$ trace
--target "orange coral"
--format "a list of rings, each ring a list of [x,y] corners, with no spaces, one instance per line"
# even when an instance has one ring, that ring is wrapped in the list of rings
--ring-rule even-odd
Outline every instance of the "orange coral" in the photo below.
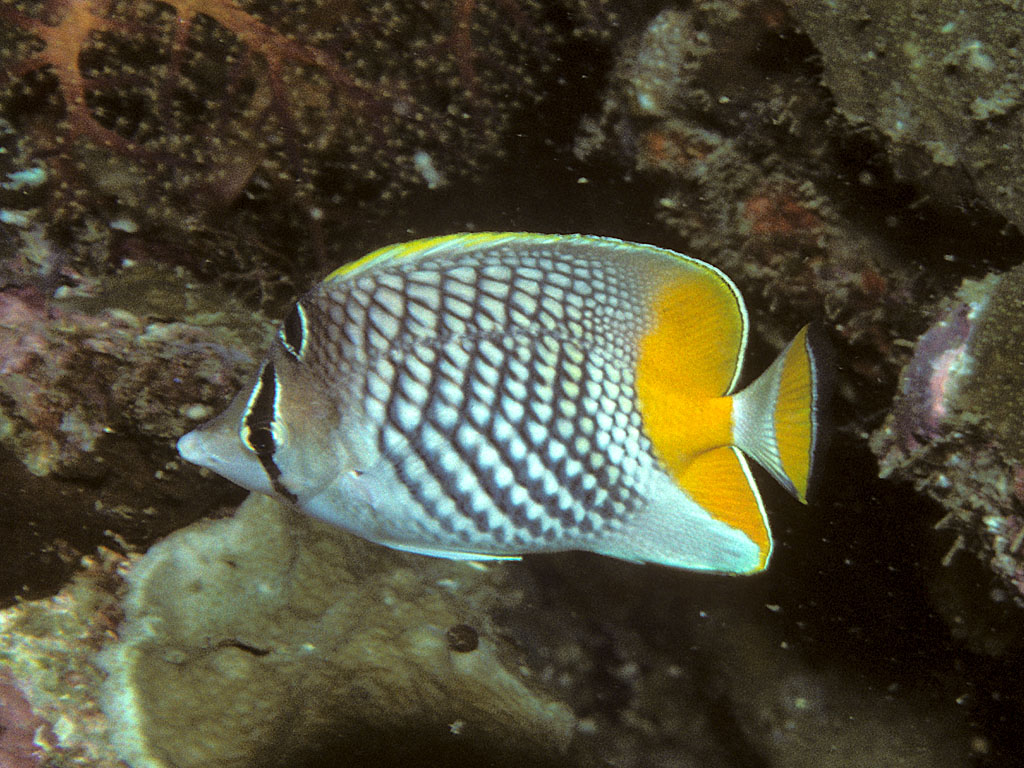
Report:
[[[568,40],[566,32],[596,31],[592,0],[562,0],[550,7],[535,0],[383,0],[377,3],[293,0],[0,0],[0,111],[28,133],[64,180],[74,173],[119,202],[138,200],[162,221],[174,221],[236,200],[258,170],[263,190],[286,184],[308,204],[313,199],[375,202],[404,190],[473,172],[483,157],[497,155],[515,112],[537,101],[540,74],[549,71],[555,60],[554,46]],[[571,30],[547,22],[567,9],[579,7],[580,27]]]
[[[744,205],[744,217],[749,222],[752,234],[765,237],[800,238],[813,237],[819,232],[823,224],[822,217],[797,196],[793,190],[784,185],[766,185],[749,198]]]
[[[705,159],[716,147],[716,139],[710,134],[703,134],[696,129],[673,121],[666,121],[664,125],[660,125],[642,134],[639,141],[637,164],[639,168],[663,170],[677,173],[684,170],[693,163]]]
[[[101,85],[96,79],[85,76],[82,59],[103,33],[117,33],[128,36],[155,33],[154,25],[144,21],[145,3],[135,3],[123,8],[114,8],[111,0],[47,0],[40,18],[29,16],[8,5],[0,5],[0,18],[38,38],[42,50],[9,69],[5,79],[16,79],[46,68],[52,69],[66,111],[68,140],[87,138],[107,148],[137,155],[143,152],[141,145],[99,122],[101,110],[89,108],[89,91]],[[180,81],[183,59],[196,19],[201,15],[215,22],[239,40],[250,56],[259,56],[265,85],[271,96],[262,102],[286,122],[290,111],[289,96],[285,81],[285,65],[307,65],[322,73],[331,86],[332,95],[337,92],[349,105],[362,108],[379,107],[380,103],[367,87],[362,86],[331,56],[323,50],[297,41],[277,31],[242,9],[235,0],[166,0],[173,13],[171,24],[172,34],[165,89]]]
[[[30,33],[42,42],[42,50],[8,70],[4,79],[15,79],[44,68],[53,68],[66,109],[71,138],[84,135],[106,146],[128,151],[133,148],[125,138],[98,123],[88,109],[86,95],[86,80],[79,66],[79,58],[93,34],[112,31],[118,24],[107,17],[109,0],[49,0],[44,9],[44,17],[53,21],[48,23],[42,19],[31,17],[8,5],[0,5],[0,19]]]

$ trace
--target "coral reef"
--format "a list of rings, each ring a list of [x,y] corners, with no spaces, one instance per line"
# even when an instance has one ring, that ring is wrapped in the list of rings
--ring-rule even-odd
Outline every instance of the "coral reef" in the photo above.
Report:
[[[36,744],[36,731],[41,728],[49,741],[52,736],[45,721],[34,714],[29,703],[11,678],[10,674],[0,669],[0,764],[7,768],[31,768],[36,765],[44,750]]]
[[[114,768],[160,765],[509,765],[720,766],[1009,765],[1020,753],[1018,720],[1024,525],[1019,308],[1024,289],[1015,219],[1011,130],[1017,125],[1014,25],[1001,38],[975,3],[953,18],[898,17],[905,7],[750,0],[635,5],[620,19],[626,39],[609,74],[591,57],[617,30],[607,1],[397,0],[381,3],[256,0],[0,0],[0,474],[5,481],[0,638],[0,762]],[[481,225],[570,230],[595,228],[664,245],[716,263],[738,282],[751,310],[753,369],[808,319],[823,319],[838,347],[837,453],[825,459],[821,500],[799,513],[766,492],[778,547],[771,572],[742,583],[568,554],[481,567],[395,553],[345,536],[253,497],[238,510],[239,490],[176,460],[172,441],[231,397],[286,304],[328,267],[385,240]],[[547,130],[550,84],[587,93],[571,56],[586,60],[589,86],[608,85],[575,137],[575,161]],[[903,86],[911,120],[896,133],[894,93],[883,72]],[[517,153],[503,177],[467,184],[507,150]],[[924,52],[900,49],[898,20]],[[934,52],[946,42],[959,57],[937,66]],[[925,82],[951,84],[927,105]],[[412,189],[418,205],[392,206]],[[849,50],[883,55],[846,61]],[[869,85],[886,97],[867,103]]]
[[[262,496],[252,496],[233,518],[179,532],[151,549],[130,575],[121,640],[104,651],[101,662],[110,675],[103,687],[104,709],[115,719],[118,751],[134,766],[248,766],[255,762],[287,766],[325,742],[390,745],[401,752],[394,734],[440,741],[460,739],[479,746],[515,743],[521,755],[565,752],[575,721],[566,708],[530,690],[523,679],[503,663],[487,617],[500,600],[500,575],[478,571],[470,565],[393,555],[312,521],[292,521],[288,513]],[[477,648],[452,649],[446,635],[450,628],[467,624],[480,628]]]
[[[254,362],[244,350],[260,343],[273,331],[269,324],[252,323],[250,312],[237,303],[234,307],[189,286],[185,272],[153,263],[123,264],[119,274],[89,281],[60,263],[60,250],[33,228],[22,233],[22,244],[12,261],[21,263],[22,278],[38,262],[42,274],[28,276],[23,284],[0,288],[0,434],[33,474],[43,476],[55,471],[67,472],[87,459],[106,434],[126,433],[172,440],[189,424],[209,416],[230,390],[238,386]],[[15,282],[16,274],[7,261],[8,280]],[[217,325],[227,318],[234,326]]]
[[[272,217],[284,227],[280,206],[310,227],[386,206],[389,199],[415,188],[434,187],[475,172],[500,153],[514,117],[537,102],[554,67],[556,51],[571,38],[596,40],[610,31],[614,16],[603,3],[578,0],[549,5],[530,0],[449,3],[430,0],[390,0],[384,3],[281,2],[277,0],[88,0],[34,0],[26,2],[0,2],[0,112],[28,136],[36,156],[50,168],[54,190],[49,217],[67,221],[102,210],[174,232],[202,223],[215,224],[209,215],[238,202],[261,210],[265,228]]]
[[[8,506],[13,556],[0,563],[3,600],[47,587],[99,541],[121,536],[139,545],[239,498],[236,492],[176,462],[173,439],[223,405],[252,365],[248,353],[271,328],[253,308],[274,316],[330,263],[350,257],[351,233],[412,188],[434,190],[473,175],[506,150],[513,120],[544,97],[562,47],[586,45],[610,35],[615,16],[605,3],[576,0],[550,5],[524,0],[451,4],[417,0],[377,4],[215,0],[163,4],[146,0],[0,0],[0,406],[0,466],[12,485]],[[32,555],[42,556],[51,569],[25,569]],[[205,505],[185,503],[194,483]],[[364,232],[358,237],[376,242],[380,235]]]
[[[131,566],[119,557],[92,562],[76,581],[54,598],[11,608],[2,617],[0,660],[56,734],[50,753],[88,757],[87,765],[110,765],[113,752],[134,768],[165,766],[295,765],[331,745],[350,753],[411,756],[416,744],[435,743],[431,761],[444,756],[507,755],[508,764],[547,764],[544,755],[565,753],[576,721],[563,705],[533,690],[501,649],[488,615],[518,594],[502,591],[503,576],[468,564],[424,559],[388,551],[309,520],[291,520],[291,514],[264,497],[252,496],[231,519],[206,522],[171,535]],[[476,646],[452,648],[449,635],[473,629]]]
[[[1024,267],[1018,267],[1005,274],[965,281],[954,297],[943,302],[930,328],[916,342],[912,357],[901,375],[900,390],[886,423],[872,435],[872,447],[879,457],[881,476],[907,479],[940,503],[947,513],[936,527],[956,533],[953,548],[946,556],[947,564],[961,547],[974,552],[1000,577],[1005,594],[1024,607],[1024,401],[1024,352],[1022,348],[1021,307],[1024,302]]]
[[[867,125],[885,137],[885,150],[894,172],[929,195],[952,204],[971,205],[975,195],[1017,227],[1024,228],[1024,154],[1017,139],[1024,128],[1019,49],[1024,31],[1019,3],[956,2],[937,0],[911,5],[870,0],[858,4],[855,9],[819,0],[787,0],[799,27],[813,40],[822,58],[824,81],[835,98],[837,110],[853,123]]]
[[[600,115],[585,119],[575,149],[581,158],[612,155],[656,182],[657,198],[650,207],[681,236],[684,250],[723,267],[740,285],[753,305],[756,329],[777,347],[784,343],[788,331],[810,318],[823,318],[839,345],[839,394],[853,410],[847,429],[865,432],[873,413],[884,407],[909,356],[910,341],[924,330],[932,297],[951,292],[976,254],[992,260],[1019,259],[1015,240],[971,241],[979,223],[964,222],[967,232],[956,234],[951,206],[961,202],[959,195],[908,196],[900,181],[908,179],[922,191],[936,182],[930,161],[919,167],[895,161],[893,151],[909,156],[911,146],[937,148],[933,140],[906,127],[900,141],[886,140],[872,149],[873,137],[835,114],[851,117],[850,99],[860,99],[868,116],[886,108],[874,78],[892,80],[891,68],[905,65],[909,48],[891,56],[864,57],[860,44],[895,51],[896,42],[873,35],[882,26],[891,37],[901,33],[905,8],[820,9],[818,3],[697,3],[685,10],[667,9],[622,47]],[[909,451],[945,417],[943,399],[975,306],[963,301],[924,338],[904,380],[904,395],[894,414],[896,443]],[[919,116],[914,130],[927,131],[955,102],[959,121],[968,85],[978,91],[981,76],[1005,79],[1012,54],[1002,51],[983,73],[971,74],[967,58],[936,65],[931,50],[920,54],[934,65],[913,70],[914,86],[904,98],[926,101],[932,117]],[[915,29],[925,26],[947,46],[973,35],[979,23],[992,32],[995,20],[970,18],[967,12],[906,22]],[[973,134],[975,142],[999,142],[1005,149],[1017,112],[1009,110],[1005,122]],[[984,409],[1005,414],[1005,424],[1018,424],[995,404],[1016,402],[1001,392],[990,394]],[[928,74],[957,80],[937,101]],[[983,162],[990,184],[999,165],[1012,175],[1013,162]],[[830,69],[837,58],[846,63],[853,86]],[[786,13],[790,6],[810,38],[801,38]],[[815,70],[812,41],[823,51],[824,72]],[[952,163],[940,166],[948,181],[961,173]],[[864,206],[877,206],[878,225],[865,218]],[[1013,198],[1011,183],[996,211]],[[935,216],[929,227],[912,220]],[[999,363],[987,360],[979,365],[998,370]],[[963,455],[988,463],[965,447]],[[943,130],[961,130],[949,120]],[[958,195],[972,194],[961,184]]]
[[[863,454],[866,467],[869,435],[884,480],[911,480],[919,493],[877,482],[870,466],[851,491],[848,506],[825,506],[843,530],[807,544],[814,549],[858,534],[866,541],[894,528],[893,516],[908,520],[905,545],[888,555],[915,558],[915,578],[927,584],[925,601],[948,623],[947,632],[974,650],[1006,657],[1018,644],[1022,545],[1019,376],[1014,303],[1007,292],[1000,323],[984,323],[991,291],[1012,292],[998,275],[1021,259],[1019,180],[1019,111],[1014,105],[1020,8],[960,5],[944,14],[903,5],[708,0],[662,10],[619,50],[600,109],[582,120],[574,151],[583,162],[614,161],[635,184],[634,203],[674,232],[661,242],[722,267],[739,284],[749,304],[755,336],[777,350],[795,328],[813,317],[822,320],[836,346],[836,396],[830,416],[843,463]],[[980,324],[1007,333],[981,355]],[[972,555],[976,555],[984,571],[965,568]],[[1002,102],[984,101],[1001,88]]]
[[[124,764],[116,755],[110,744],[109,721],[99,707],[98,694],[104,674],[95,662],[95,652],[115,636],[120,616],[121,571],[128,561],[108,550],[100,550],[97,556],[84,559],[81,572],[55,596],[36,602],[24,603],[0,613],[0,688],[3,692],[1,748],[12,752],[19,762],[1,763],[12,768],[30,765],[63,766],[79,765],[94,768],[124,768]]]
[[[8,551],[0,566],[1,600],[56,586],[80,555],[117,536],[144,543],[225,504],[236,504],[241,495],[179,462],[173,447],[178,436],[222,407],[255,363],[246,350],[262,347],[273,327],[238,301],[199,285],[183,269],[152,260],[123,259],[118,273],[90,277],[79,272],[69,252],[46,237],[42,228],[31,222],[11,229],[16,236],[1,242],[11,250],[0,261],[0,469],[6,481],[5,520]],[[109,230],[75,246],[95,259],[106,258],[115,239],[123,247],[133,236]],[[197,506],[190,494],[198,491],[205,503]],[[30,567],[34,559],[41,557],[47,568]],[[191,479],[183,485],[174,482],[180,473]]]

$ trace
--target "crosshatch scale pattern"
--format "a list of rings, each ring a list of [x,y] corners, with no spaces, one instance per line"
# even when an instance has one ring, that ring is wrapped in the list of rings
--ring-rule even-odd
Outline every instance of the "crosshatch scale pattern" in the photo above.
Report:
[[[438,538],[521,551],[619,526],[637,509],[644,490],[640,485],[654,459],[642,428],[634,388],[637,340],[648,313],[635,297],[646,295],[626,271],[606,261],[574,255],[570,261],[539,246],[533,256],[498,245],[466,257],[395,261],[353,279],[328,281],[301,303],[313,329],[307,361],[327,382],[356,381],[356,390],[336,385],[340,408],[345,397],[359,401],[378,450],[410,497],[410,514]]]

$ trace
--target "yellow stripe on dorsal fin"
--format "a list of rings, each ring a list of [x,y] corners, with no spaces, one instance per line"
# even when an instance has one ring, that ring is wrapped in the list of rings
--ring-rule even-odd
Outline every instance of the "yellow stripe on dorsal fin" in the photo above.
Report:
[[[349,278],[371,266],[376,266],[397,259],[435,255],[443,251],[467,250],[494,245],[501,242],[526,237],[533,237],[543,240],[548,236],[509,232],[480,232],[478,233],[465,233],[423,238],[382,247],[336,269],[325,278],[324,282]]]
[[[772,543],[766,515],[760,496],[743,455],[730,445],[705,452],[694,459],[683,472],[678,481],[683,490],[715,519],[743,532],[758,548],[760,555],[758,566],[749,572],[756,572],[765,569],[771,553]]]
[[[737,289],[724,275],[708,265],[680,261],[681,268],[653,298],[650,327],[640,340],[636,379],[637,395],[645,431],[650,438],[656,455],[665,463],[671,476],[676,479],[695,455],[732,442],[731,398],[725,397],[735,384],[746,341],[746,312]]]
[[[434,238],[422,238],[379,248],[353,261],[338,267],[324,279],[325,284],[335,280],[347,279],[371,266],[377,266],[398,259],[437,256],[447,253],[459,253],[514,242],[542,245],[577,239],[597,241],[601,239],[578,236],[559,236],[559,234],[540,234],[533,232],[461,232],[457,234],[442,234]]]

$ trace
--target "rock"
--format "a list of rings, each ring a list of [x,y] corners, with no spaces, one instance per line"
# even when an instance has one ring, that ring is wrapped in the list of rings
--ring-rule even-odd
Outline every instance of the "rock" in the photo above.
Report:
[[[835,98],[837,108],[850,122],[868,125],[885,136],[889,159],[898,175],[948,205],[969,204],[975,195],[1019,228],[1024,227],[1024,151],[1018,138],[1024,130],[1020,49],[1024,25],[1019,3],[939,0],[910,4],[869,0],[855,4],[804,0],[790,0],[789,6],[801,29],[810,37],[821,56],[824,80]]]
[[[155,545],[131,572],[120,641],[104,650],[101,662],[110,675],[103,688],[103,708],[114,721],[118,751],[135,768],[288,765],[328,747],[402,755],[410,739],[487,754],[489,745],[503,745],[497,760],[566,751],[573,733],[574,717],[565,706],[531,690],[517,671],[507,667],[489,630],[489,613],[500,600],[501,571],[482,571],[467,563],[431,560],[385,550],[305,518],[296,517],[263,496],[252,495],[233,518],[196,524]],[[445,631],[462,623],[478,628],[478,647],[468,653],[451,649]]]

